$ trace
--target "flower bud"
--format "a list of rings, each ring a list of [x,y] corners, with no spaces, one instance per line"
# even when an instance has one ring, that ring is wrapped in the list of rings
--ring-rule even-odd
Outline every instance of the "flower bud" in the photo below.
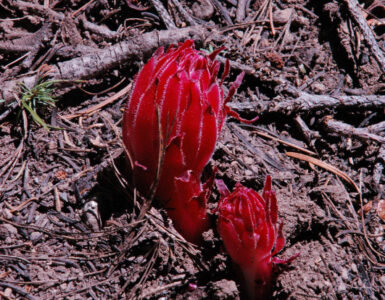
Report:
[[[164,205],[173,221],[176,229],[189,241],[198,242],[203,231],[208,229],[209,221],[206,212],[206,203],[211,191],[208,183],[202,187],[201,178],[203,169],[211,157],[219,134],[226,116],[230,111],[225,104],[231,98],[242,81],[243,73],[239,75],[230,88],[226,99],[222,87],[222,82],[229,72],[229,63],[226,64],[220,81],[217,77],[221,65],[214,58],[223,49],[219,49],[208,55],[195,49],[193,41],[189,40],[177,47],[171,46],[166,53],[163,48],[158,49],[153,56],[137,75],[124,113],[122,130],[124,144],[133,163],[133,173],[135,184],[139,191],[146,196],[150,196],[150,192],[155,184],[156,192],[155,197]]]
[[[286,261],[273,257],[284,248],[285,240],[282,234],[282,225],[277,225],[278,216],[277,202],[275,194],[271,189],[271,179],[268,175],[262,195],[261,196],[253,190],[237,184],[234,190],[231,194],[224,185],[223,182],[219,182],[218,186],[222,194],[222,198],[218,206],[218,218],[217,229],[224,243],[226,249],[233,261],[241,270],[246,291],[248,295],[248,299],[266,299],[269,297],[272,280],[272,268],[273,264],[286,263],[297,257],[296,256]]]

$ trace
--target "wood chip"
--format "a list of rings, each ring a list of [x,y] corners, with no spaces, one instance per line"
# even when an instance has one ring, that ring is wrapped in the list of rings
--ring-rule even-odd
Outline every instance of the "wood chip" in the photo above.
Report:
[[[385,221],[385,200],[380,200],[377,207],[377,213],[380,218],[384,223]]]

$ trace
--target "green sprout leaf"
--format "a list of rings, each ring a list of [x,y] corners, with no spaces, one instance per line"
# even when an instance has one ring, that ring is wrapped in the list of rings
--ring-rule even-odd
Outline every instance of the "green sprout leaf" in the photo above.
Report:
[[[52,96],[53,90],[53,85],[62,81],[60,80],[42,81],[42,77],[35,86],[29,89],[25,84],[21,83],[19,84],[21,92],[21,104],[22,108],[26,110],[31,116],[34,122],[38,124],[47,130],[51,128],[58,129],[62,128],[52,126],[47,124],[37,113],[38,109],[42,106],[47,106],[54,107],[57,100]]]

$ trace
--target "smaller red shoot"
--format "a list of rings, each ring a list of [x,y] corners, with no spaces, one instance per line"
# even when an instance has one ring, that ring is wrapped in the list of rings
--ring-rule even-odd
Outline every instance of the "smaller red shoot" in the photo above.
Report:
[[[217,226],[218,231],[224,243],[226,249],[233,261],[241,270],[247,294],[247,299],[256,299],[260,300],[269,298],[272,282],[272,268],[274,264],[285,264],[291,261],[299,255],[296,255],[286,261],[275,257],[274,256],[283,249],[285,242],[282,232],[282,223],[278,226],[277,202],[275,194],[271,189],[271,177],[267,176],[265,187],[261,196],[253,190],[245,187],[238,183],[231,195],[222,181],[216,183],[222,195],[218,208],[219,215]]]

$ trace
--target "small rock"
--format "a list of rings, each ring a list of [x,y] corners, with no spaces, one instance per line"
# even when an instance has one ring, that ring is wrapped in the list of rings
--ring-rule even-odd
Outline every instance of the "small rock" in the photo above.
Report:
[[[385,286],[385,275],[383,275],[380,277],[380,281],[383,286]]]
[[[98,203],[94,201],[88,201],[84,206],[84,210],[83,208],[84,213],[83,215],[87,224],[91,227],[93,231],[99,231],[101,222],[99,213],[98,208]]]
[[[59,193],[61,194],[59,195],[61,200],[67,203],[68,203],[68,196],[66,192],[61,192],[63,193]]]
[[[239,296],[239,292],[235,282],[231,280],[222,279],[222,280],[215,282],[213,282],[211,287],[212,293],[212,299],[221,300],[230,300],[237,299]]]
[[[252,166],[254,164],[254,160],[253,158],[249,156],[245,156],[243,159],[244,163],[249,166]]]
[[[5,208],[3,208],[2,211],[2,216],[7,219],[12,219],[13,215],[10,211],[9,209]]]
[[[8,237],[14,236],[18,233],[17,228],[9,224],[4,224],[0,225],[0,238],[3,239],[7,238]]]
[[[36,242],[42,237],[42,233],[38,232],[32,232],[30,236],[30,240],[35,243]]]
[[[215,272],[224,272],[226,270],[227,266],[226,262],[227,260],[227,258],[222,254],[218,254],[214,257],[213,262],[214,265],[215,263]]]
[[[254,173],[250,170],[245,170],[245,176],[247,177],[251,177],[253,174]]]
[[[298,14],[293,20],[293,24],[297,26],[309,26],[310,23],[308,18],[302,16],[298,16]]]
[[[275,23],[280,24],[285,24],[288,22],[293,11],[291,8],[286,8],[288,9],[279,10],[275,11],[273,15],[273,19]]]
[[[338,293],[342,294],[346,293],[347,289],[345,283],[339,278],[341,280],[337,280],[338,284],[337,285],[337,289]]]
[[[347,269],[346,268],[342,268],[342,271],[341,276],[344,280],[348,280],[349,278],[348,277],[348,273],[349,273]]]
[[[205,243],[212,244],[214,240],[215,236],[214,237],[214,233],[212,229],[210,229],[208,230],[204,232],[203,232],[202,236]]]
[[[209,0],[200,0],[200,5],[197,0],[192,6],[192,10],[194,14],[195,17],[206,20],[211,18],[214,12],[214,8],[210,2]]]

